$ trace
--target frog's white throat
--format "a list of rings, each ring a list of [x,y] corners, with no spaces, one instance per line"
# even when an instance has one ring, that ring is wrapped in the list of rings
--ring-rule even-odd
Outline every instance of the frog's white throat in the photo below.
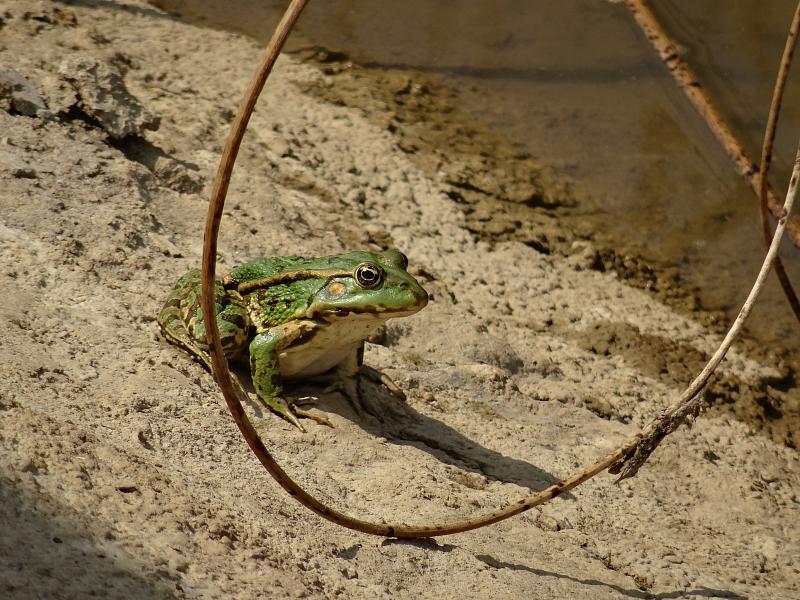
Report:
[[[308,322],[312,325],[311,330],[302,340],[279,353],[279,368],[281,376],[287,379],[309,377],[325,373],[356,352],[363,341],[372,336],[388,319],[410,313],[348,312],[344,314],[327,313],[325,317]]]

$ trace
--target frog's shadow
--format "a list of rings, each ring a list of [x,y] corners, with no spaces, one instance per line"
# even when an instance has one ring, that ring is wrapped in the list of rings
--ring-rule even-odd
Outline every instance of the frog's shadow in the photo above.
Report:
[[[533,490],[540,490],[560,480],[551,474],[525,461],[508,457],[496,451],[484,447],[441,421],[418,412],[409,404],[395,397],[384,387],[365,378],[362,388],[363,400],[371,414],[385,415],[382,421],[371,415],[361,415],[356,412],[349,401],[341,394],[336,392],[322,392],[323,386],[307,382],[286,382],[285,387],[285,396],[295,401],[304,396],[316,396],[313,406],[323,413],[334,413],[356,424],[368,433],[398,445],[409,445],[426,452],[441,462],[455,466],[462,470],[479,474],[490,480],[518,485]],[[276,419],[255,400],[251,380],[246,371],[236,372],[244,388],[247,392],[250,405],[260,417]],[[324,426],[308,421],[306,427]],[[561,497],[574,499],[573,495],[566,493]],[[468,480],[463,484],[473,486],[472,482]],[[478,482],[474,487],[481,487]]]

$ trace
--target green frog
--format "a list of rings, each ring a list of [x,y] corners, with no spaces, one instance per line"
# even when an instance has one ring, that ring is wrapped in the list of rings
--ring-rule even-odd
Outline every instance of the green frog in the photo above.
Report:
[[[378,253],[360,251],[315,258],[292,256],[260,258],[233,268],[229,274],[215,283],[216,317],[223,349],[228,361],[235,362],[248,356],[254,388],[259,399],[269,408],[303,431],[298,417],[306,417],[328,425],[327,420],[312,414],[280,396],[282,380],[305,378],[330,373],[336,386],[348,397],[358,412],[364,413],[360,390],[364,343],[387,319],[415,314],[427,305],[428,294],[408,271],[407,257],[395,249]],[[194,355],[211,371],[211,365],[201,305],[201,273],[195,268],[180,278],[159,314],[158,321],[166,338]]]

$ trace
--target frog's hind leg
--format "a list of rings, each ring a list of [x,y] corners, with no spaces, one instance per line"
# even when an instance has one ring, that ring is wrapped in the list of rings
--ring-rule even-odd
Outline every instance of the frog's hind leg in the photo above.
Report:
[[[212,371],[201,304],[201,273],[196,269],[185,274],[178,282],[162,308],[158,318],[159,324],[167,340],[179,346],[197,358],[208,370]],[[244,303],[238,292],[225,290],[220,283],[215,283],[215,298],[216,318],[224,354],[229,361],[237,360],[247,347],[249,320]]]

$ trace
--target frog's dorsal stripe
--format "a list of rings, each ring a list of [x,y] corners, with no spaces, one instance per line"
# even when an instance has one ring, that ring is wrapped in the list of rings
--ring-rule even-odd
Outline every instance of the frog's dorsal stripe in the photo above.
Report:
[[[352,276],[352,272],[332,269],[322,270],[306,269],[308,270],[299,270],[280,273],[261,279],[251,280],[238,284],[237,290],[240,294],[245,295],[255,290],[265,288],[276,285],[289,283],[306,279],[317,278],[321,279],[325,278],[344,277]]]

